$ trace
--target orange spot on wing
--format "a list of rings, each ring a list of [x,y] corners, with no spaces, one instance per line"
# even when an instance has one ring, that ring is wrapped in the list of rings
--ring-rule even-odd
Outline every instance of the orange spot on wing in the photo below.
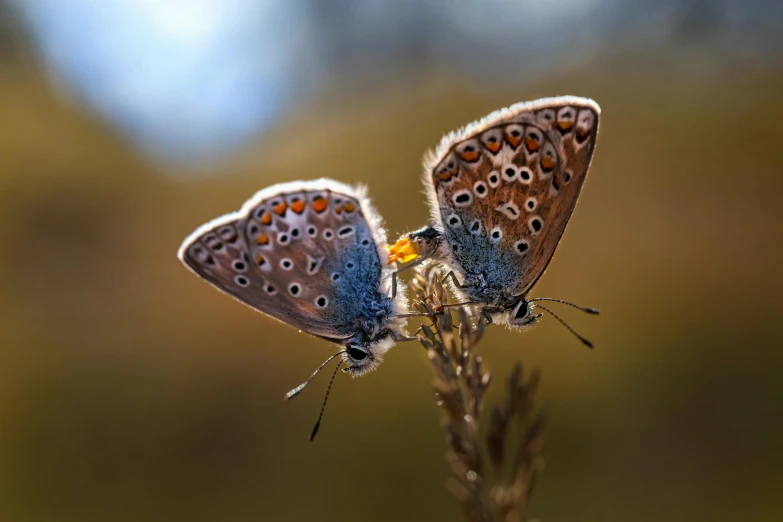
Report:
[[[258,266],[262,266],[267,263],[266,262],[265,258],[262,255],[258,254],[255,258]]]
[[[346,212],[349,213],[353,212],[355,209],[355,207],[353,203],[352,202],[348,202],[343,207]]]
[[[510,134],[506,134],[506,139],[513,147],[517,147],[521,141],[521,138],[512,136]]]
[[[263,233],[256,238],[256,243],[259,245],[265,245],[269,244],[269,236],[265,233]]]
[[[334,208],[336,214],[341,214],[343,209],[341,206],[336,206],[335,209]]]
[[[525,145],[527,149],[531,152],[533,152],[537,151],[540,147],[540,143],[536,140],[531,138],[527,138],[525,141]]]
[[[553,169],[555,165],[555,161],[553,159],[546,157],[545,157],[541,159],[540,163],[543,169],[548,171],[549,170]]]
[[[269,212],[264,212],[260,219],[260,222],[265,225],[267,225],[271,224],[272,220],[272,216]]]
[[[576,141],[579,145],[580,144],[584,143],[590,137],[590,133],[589,130],[577,127],[576,136]]]
[[[287,208],[287,204],[285,202],[281,202],[276,206],[273,209],[275,213],[281,216],[283,216],[284,215]]]
[[[312,207],[315,212],[320,213],[327,209],[328,203],[326,199],[322,197],[316,197],[312,203]]]
[[[448,181],[455,177],[459,175],[459,165],[453,160],[451,160],[448,165],[442,166],[436,175],[439,181]]]
[[[291,208],[295,213],[300,214],[304,211],[305,207],[305,202],[300,200],[292,203]]]
[[[557,124],[559,128],[563,131],[567,131],[571,129],[574,125],[574,121],[559,121]]]
[[[499,151],[501,147],[499,143],[495,142],[488,142],[490,143],[485,143],[485,147],[492,152],[495,153]]]
[[[478,152],[472,151],[467,151],[463,153],[459,156],[465,161],[475,161],[478,157],[479,156]]]

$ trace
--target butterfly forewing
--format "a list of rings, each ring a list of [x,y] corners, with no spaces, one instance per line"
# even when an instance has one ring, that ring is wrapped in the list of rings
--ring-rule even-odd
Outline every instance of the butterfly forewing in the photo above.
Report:
[[[248,305],[308,333],[335,340],[346,339],[357,332],[357,322],[387,301],[382,286],[385,252],[377,247],[386,241],[372,221],[373,211],[362,194],[347,186],[330,181],[320,180],[274,186],[260,192],[245,204],[241,211],[227,215],[203,226],[186,239],[180,250],[180,259],[197,274],[221,290]]]
[[[520,104],[498,111],[458,132],[446,136],[424,169],[435,222],[441,226],[444,233],[444,246],[449,263],[465,280],[480,280],[481,284],[503,289],[514,296],[526,294],[546,268],[571,216],[586,176],[595,145],[600,110],[592,100],[572,97],[561,97]]]

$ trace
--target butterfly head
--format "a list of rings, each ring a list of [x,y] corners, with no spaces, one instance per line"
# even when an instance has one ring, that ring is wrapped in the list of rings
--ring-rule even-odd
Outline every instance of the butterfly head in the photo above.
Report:
[[[349,340],[345,345],[343,360],[347,365],[344,371],[351,374],[352,376],[357,377],[376,369],[383,361],[383,355],[395,344],[390,329],[385,329],[373,336],[357,336]]]
[[[533,310],[533,304],[525,299],[519,299],[516,303],[512,303],[507,307],[501,310],[498,310],[493,318],[498,323],[505,324],[514,329],[528,329],[535,325],[541,317],[541,314],[535,314]]]

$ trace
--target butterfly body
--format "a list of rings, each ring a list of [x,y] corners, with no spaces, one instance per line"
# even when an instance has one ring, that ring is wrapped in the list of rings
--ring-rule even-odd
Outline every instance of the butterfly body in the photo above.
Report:
[[[331,180],[321,180],[280,184],[260,191],[243,205],[241,210],[225,215],[198,228],[182,244],[177,256],[189,269],[223,292],[251,307],[305,332],[345,347],[344,360],[352,374],[358,375],[375,368],[382,360],[382,356],[403,333],[405,318],[398,316],[403,310],[403,294],[392,296],[389,289],[391,272],[383,246],[386,240],[379,218],[362,191]]]
[[[419,255],[443,263],[450,272],[455,292],[465,301],[483,305],[483,312],[497,322],[516,327],[530,326],[537,320],[526,297],[549,263],[573,211],[585,180],[595,146],[600,108],[591,99],[567,96],[517,104],[500,110],[445,136],[436,150],[425,162],[424,181],[430,203],[432,224],[408,235],[402,240],[418,244]]]

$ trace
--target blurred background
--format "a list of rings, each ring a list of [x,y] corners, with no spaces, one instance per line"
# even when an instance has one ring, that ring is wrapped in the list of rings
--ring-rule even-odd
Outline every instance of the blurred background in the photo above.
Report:
[[[552,264],[533,293],[602,308],[598,318],[563,309],[568,321],[597,345],[591,352],[550,319],[524,335],[492,328],[480,350],[499,380],[517,359],[544,372],[540,401],[550,414],[545,471],[535,490],[529,515],[546,521],[781,520],[783,479],[782,278],[780,274],[783,174],[776,152],[783,141],[783,3],[772,1],[467,0],[399,2],[204,0],[0,0],[0,289],[0,520],[47,521],[456,520],[462,516],[445,488],[445,446],[424,349],[412,344],[395,347],[380,370],[358,381],[339,375],[318,439],[306,442],[329,377],[322,377],[296,401],[283,403],[283,393],[303,380],[334,349],[241,306],[184,270],[174,255],[182,239],[202,222],[239,207],[253,192],[272,183],[323,176],[366,184],[392,236],[423,224],[428,215],[419,179],[421,157],[445,132],[514,102],[561,94],[593,97],[603,108],[598,147],[582,197]]]

